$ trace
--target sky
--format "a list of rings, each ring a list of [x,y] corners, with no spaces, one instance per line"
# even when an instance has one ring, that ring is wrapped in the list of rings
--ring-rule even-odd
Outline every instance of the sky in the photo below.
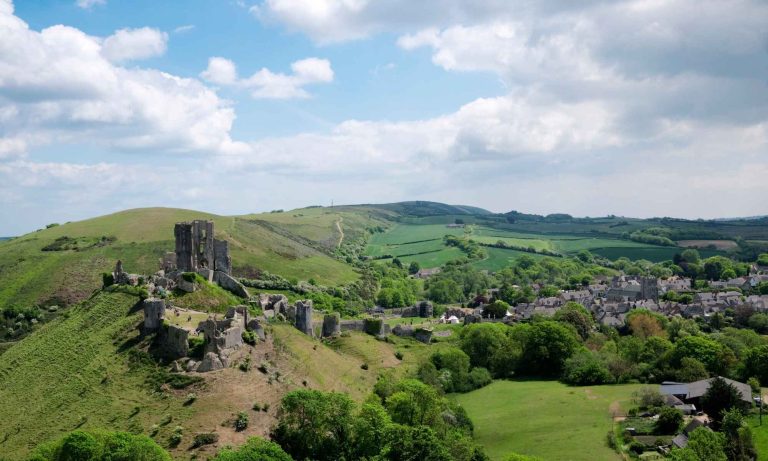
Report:
[[[221,0],[0,0],[0,235],[19,235],[51,223],[83,219],[130,208],[157,206],[188,208],[228,215],[319,205],[426,200],[478,206],[497,212],[568,213],[572,215],[705,218],[768,215],[768,2],[761,0]]]

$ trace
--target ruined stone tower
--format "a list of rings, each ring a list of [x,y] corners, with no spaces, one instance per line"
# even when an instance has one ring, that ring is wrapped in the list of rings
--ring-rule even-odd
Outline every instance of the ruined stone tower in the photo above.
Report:
[[[196,220],[191,222],[176,223],[174,228],[175,242],[176,265],[179,270],[186,272],[193,272],[202,269],[209,269],[223,272],[227,274],[231,274],[231,259],[228,253],[228,242],[214,239],[214,223],[210,221]]]

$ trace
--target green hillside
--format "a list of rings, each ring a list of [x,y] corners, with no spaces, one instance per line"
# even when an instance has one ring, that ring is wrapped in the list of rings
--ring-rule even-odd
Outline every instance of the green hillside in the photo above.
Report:
[[[152,393],[145,383],[150,376],[151,368],[129,366],[126,344],[136,335],[130,331],[141,321],[141,314],[131,314],[131,310],[138,300],[135,296],[118,293],[103,293],[70,310],[67,316],[45,326],[0,356],[0,436],[0,452],[11,457],[23,454],[41,442],[76,428],[110,428],[140,431],[160,421],[166,413],[182,414],[185,410],[180,403]]]
[[[324,217],[328,226],[315,224],[302,226],[300,218],[292,218],[297,225],[281,223],[277,214],[255,215],[243,217],[224,217],[194,211],[163,208],[129,210],[97,218],[56,226],[0,243],[0,308],[12,304],[70,304],[83,299],[100,285],[102,272],[112,270],[116,261],[121,258],[127,271],[138,273],[153,273],[159,269],[159,260],[166,251],[174,251],[173,228],[175,222],[196,219],[214,220],[217,237],[229,240],[235,275],[251,276],[263,270],[299,280],[315,279],[320,283],[334,285],[356,280],[355,270],[334,257],[331,242],[339,243],[340,235],[336,223],[342,215],[330,214]],[[367,221],[366,217],[348,216],[339,224],[350,236],[357,237],[362,233],[353,226],[363,226]]]

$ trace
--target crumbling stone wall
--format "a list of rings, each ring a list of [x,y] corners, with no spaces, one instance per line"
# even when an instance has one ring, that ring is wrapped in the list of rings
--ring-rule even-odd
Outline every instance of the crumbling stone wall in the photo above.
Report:
[[[172,325],[168,325],[168,327],[160,329],[157,342],[157,348],[160,355],[170,360],[174,360],[180,358],[189,356],[189,331],[178,326]]]
[[[330,314],[326,314],[323,319],[322,333],[322,337],[332,337],[340,335],[341,331],[340,322],[340,317],[339,313],[332,313]]]
[[[145,330],[150,331],[156,331],[162,326],[165,313],[165,300],[158,298],[148,298],[143,301],[144,325]]]
[[[176,261],[178,269],[185,272],[194,272],[201,268],[212,268],[214,263],[214,246],[213,242],[214,228],[212,221],[195,220],[191,222],[186,222],[176,223],[174,228]]]
[[[312,300],[304,300],[295,302],[295,327],[309,336],[314,336],[312,321]]]

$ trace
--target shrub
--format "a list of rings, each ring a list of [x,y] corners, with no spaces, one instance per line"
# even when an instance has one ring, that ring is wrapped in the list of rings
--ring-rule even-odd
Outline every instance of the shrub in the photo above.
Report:
[[[252,407],[253,411],[254,411],[258,412],[262,410],[262,406],[257,402],[255,403],[254,403]]]
[[[113,285],[114,283],[114,278],[113,274],[108,272],[104,272],[102,275],[103,287],[108,287]]]
[[[247,355],[243,362],[239,363],[239,368],[241,371],[246,372],[250,370],[251,366],[251,357]]]
[[[367,363],[363,363],[360,368],[364,370],[368,370],[369,368],[368,364]]]
[[[635,441],[634,441],[630,443],[628,447],[629,451],[639,455],[640,454],[642,454],[645,450],[645,445],[639,442]]]
[[[234,425],[235,430],[239,432],[244,430],[248,427],[249,419],[248,415],[244,412],[239,412],[236,419]]]
[[[244,342],[251,345],[255,345],[257,341],[257,337],[256,335],[253,331],[245,330],[242,334],[242,338]]]
[[[403,360],[403,353],[399,351],[396,351],[395,353],[395,357],[399,360]]]
[[[193,442],[193,447],[197,448],[206,445],[213,444],[218,442],[219,438],[218,434],[214,433],[200,433],[195,435]]]
[[[683,422],[683,415],[679,410],[669,407],[663,407],[659,413],[658,420],[655,422],[654,429],[655,434],[676,434]]]
[[[486,368],[480,367],[475,367],[470,371],[469,375],[469,379],[473,388],[477,389],[485,386],[491,383],[492,377],[490,373]]]
[[[191,393],[189,394],[188,394],[185,401],[185,405],[187,405],[191,404],[195,401],[197,397],[195,393]]]

